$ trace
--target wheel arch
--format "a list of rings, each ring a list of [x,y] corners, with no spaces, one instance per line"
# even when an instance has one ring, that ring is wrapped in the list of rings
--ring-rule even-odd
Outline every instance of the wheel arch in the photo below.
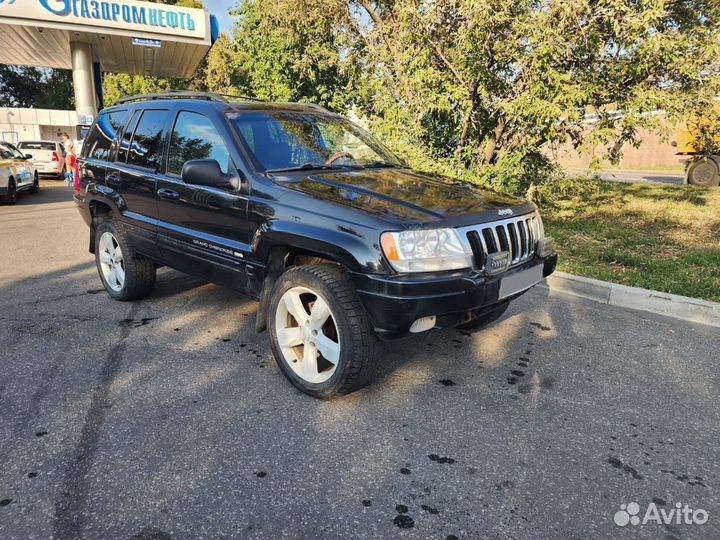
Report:
[[[269,297],[276,281],[288,268],[312,262],[324,262],[330,264],[336,264],[347,269],[342,257],[337,257],[332,254],[322,250],[316,251],[308,248],[290,244],[275,244],[266,246],[264,261],[266,270],[259,294],[259,304],[256,317],[255,332],[263,332],[267,326],[267,314]]]
[[[88,206],[91,218],[89,248],[90,253],[95,254],[95,239],[97,227],[104,221],[110,218],[114,215],[115,211],[111,205],[103,201],[93,199],[89,201]]]

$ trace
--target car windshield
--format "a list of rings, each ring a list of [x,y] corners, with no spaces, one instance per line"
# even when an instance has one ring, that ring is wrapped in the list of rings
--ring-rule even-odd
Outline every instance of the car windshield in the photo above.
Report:
[[[256,169],[268,172],[289,170],[355,167],[402,166],[401,162],[373,136],[343,118],[330,115],[288,111],[247,111],[228,114],[254,159]]]
[[[4,159],[20,159],[24,158],[24,154],[23,154],[15,147],[9,143],[2,143],[0,146]]]
[[[31,142],[25,141],[18,144],[18,148],[25,150],[43,150],[54,151],[56,150],[55,143],[49,142]]]

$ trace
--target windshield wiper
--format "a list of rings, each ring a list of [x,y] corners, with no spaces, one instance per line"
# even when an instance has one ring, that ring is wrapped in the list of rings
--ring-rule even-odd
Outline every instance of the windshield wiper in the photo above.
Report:
[[[304,170],[316,170],[339,169],[347,166],[341,165],[335,165],[331,164],[321,163],[308,162],[298,166],[289,167],[266,170],[265,173],[270,173],[268,174],[283,172],[301,171]]]
[[[407,166],[402,164],[382,161],[376,161],[363,166],[366,168],[411,168]]]

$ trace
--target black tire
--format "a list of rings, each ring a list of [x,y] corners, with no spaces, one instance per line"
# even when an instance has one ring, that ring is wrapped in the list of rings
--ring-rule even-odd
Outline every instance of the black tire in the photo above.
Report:
[[[277,363],[283,373],[294,386],[303,392],[316,398],[327,399],[337,395],[347,394],[367,384],[373,374],[377,358],[377,340],[371,324],[355,292],[355,288],[341,267],[328,264],[313,264],[293,267],[282,274],[277,280],[271,293],[267,321],[273,353]],[[327,381],[315,383],[309,382],[295,373],[283,354],[278,341],[276,318],[281,299],[286,292],[295,287],[304,287],[310,289],[327,302],[334,321],[340,345],[339,359],[334,372]]]
[[[34,179],[32,187],[28,191],[33,194],[38,194],[40,191],[40,185],[38,173],[36,172],[34,175]]]
[[[99,225],[95,233],[95,252],[96,264],[100,278],[108,294],[114,299],[120,301],[130,301],[145,298],[150,294],[154,286],[156,278],[156,268],[153,262],[137,254],[123,231],[117,226],[113,220],[106,220]],[[114,289],[105,278],[101,264],[101,253],[100,242],[104,233],[110,233],[121,249],[122,253],[124,273],[124,282],[119,290]]]
[[[484,313],[466,322],[456,326],[457,329],[464,330],[477,330],[490,324],[501,317],[509,307],[509,302],[505,302]]]
[[[720,185],[720,172],[718,171],[718,167],[714,160],[704,157],[695,161],[688,167],[686,176],[688,185],[690,184],[702,187],[714,187]]]
[[[3,199],[4,204],[13,205],[17,203],[17,189],[14,178],[10,178],[8,181],[8,190],[6,194]]]

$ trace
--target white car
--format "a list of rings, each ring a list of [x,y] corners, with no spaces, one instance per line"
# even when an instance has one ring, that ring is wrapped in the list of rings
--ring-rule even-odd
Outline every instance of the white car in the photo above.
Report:
[[[31,193],[38,193],[40,188],[38,172],[32,162],[32,155],[21,153],[14,145],[4,142],[0,142],[0,199],[7,204],[15,204],[17,201],[17,192],[27,190]]]
[[[23,153],[27,153],[33,156],[33,164],[40,175],[50,175],[63,179],[65,172],[65,149],[62,143],[53,141],[38,140],[40,141],[22,141],[17,144],[17,148]]]

